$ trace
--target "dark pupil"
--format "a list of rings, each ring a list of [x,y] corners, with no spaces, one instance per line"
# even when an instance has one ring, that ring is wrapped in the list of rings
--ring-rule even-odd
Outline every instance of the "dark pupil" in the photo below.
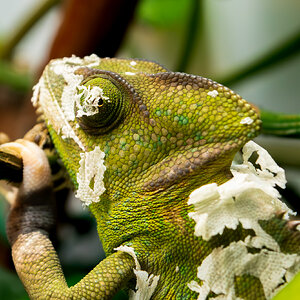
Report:
[[[103,99],[101,97],[98,101],[98,106],[101,107],[104,103]]]

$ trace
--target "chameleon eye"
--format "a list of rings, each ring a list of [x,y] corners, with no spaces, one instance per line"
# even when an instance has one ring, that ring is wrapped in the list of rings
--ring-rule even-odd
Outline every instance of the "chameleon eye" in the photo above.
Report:
[[[124,115],[125,96],[115,83],[109,79],[97,76],[99,77],[88,77],[81,85],[77,87],[77,97],[75,101],[75,108],[76,118],[81,128],[89,134],[99,135],[107,132],[116,126]]]

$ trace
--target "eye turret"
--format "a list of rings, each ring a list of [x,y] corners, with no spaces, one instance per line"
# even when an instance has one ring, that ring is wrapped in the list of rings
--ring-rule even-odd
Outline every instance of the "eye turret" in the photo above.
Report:
[[[81,128],[85,131],[90,134],[98,135],[103,134],[116,127],[124,115],[127,107],[126,102],[126,97],[116,82],[105,76],[94,75],[87,78],[81,85],[77,87],[77,98],[75,102],[75,108],[76,118]]]

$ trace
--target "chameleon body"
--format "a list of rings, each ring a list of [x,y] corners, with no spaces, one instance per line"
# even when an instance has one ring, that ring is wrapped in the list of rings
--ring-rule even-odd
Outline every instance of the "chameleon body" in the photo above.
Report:
[[[34,188],[25,189],[21,187],[16,204],[13,206],[8,223],[8,231],[13,249],[13,256],[16,268],[30,296],[34,299],[111,299],[119,289],[134,286],[135,275],[133,269],[138,268],[135,259],[121,249],[132,249],[142,270],[159,277],[150,299],[198,299],[198,293],[188,285],[192,282],[202,283],[197,276],[197,267],[216,249],[221,249],[255,234],[252,229],[245,229],[240,223],[235,229],[225,228],[223,232],[206,240],[194,234],[195,222],[187,215],[194,210],[187,202],[191,192],[201,186],[212,183],[223,184],[231,178],[230,166],[234,156],[244,144],[258,134],[261,122],[255,109],[233,91],[211,80],[198,76],[172,72],[155,63],[141,60],[113,59],[100,59],[94,55],[81,59],[74,57],[51,61],[46,68],[34,92],[33,101],[46,123],[54,144],[82,201],[88,206],[97,221],[99,236],[107,256],[102,262],[75,286],[67,287],[57,256],[48,236],[52,221],[50,184],[48,179]],[[286,253],[299,253],[299,235],[287,227],[288,222],[274,216],[260,225],[288,249]],[[234,283],[235,296],[223,295],[225,299],[265,299],[264,287],[258,278],[252,275],[235,276]],[[205,298],[221,297],[212,291]],[[23,153],[24,169],[34,163],[25,161]],[[36,157],[41,156],[36,148]],[[48,174],[48,170],[38,172]]]

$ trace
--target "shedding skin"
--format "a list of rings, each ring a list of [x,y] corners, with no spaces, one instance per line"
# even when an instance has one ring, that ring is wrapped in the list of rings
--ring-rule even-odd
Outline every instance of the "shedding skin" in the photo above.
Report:
[[[212,183],[223,184],[231,178],[230,167],[233,157],[245,144],[259,133],[261,122],[256,109],[240,96],[228,88],[212,80],[198,76],[169,71],[158,64],[144,60],[100,59],[93,55],[82,59],[75,57],[54,60],[49,63],[35,89],[33,102],[44,119],[56,149],[77,190],[79,183],[80,157],[98,148],[105,154],[102,162],[106,169],[103,176],[104,192],[88,206],[97,221],[98,232],[107,257],[74,287],[67,287],[56,253],[48,236],[54,223],[49,167],[42,168],[36,161],[46,161],[44,154],[31,145],[22,150],[24,169],[28,171],[9,216],[7,228],[13,251],[13,256],[17,271],[32,299],[111,299],[118,290],[131,286],[128,282],[135,278],[133,270],[135,263],[131,255],[114,249],[126,246],[133,249],[142,270],[160,279],[150,299],[198,299],[198,293],[187,285],[192,282],[201,283],[197,275],[197,269],[216,248],[222,249],[255,236],[255,231],[238,224],[235,229],[227,229],[207,240],[195,235],[195,222],[187,215],[194,210],[187,202],[191,192],[200,186]],[[285,251],[299,255],[299,232],[284,219],[275,217],[265,221],[260,225]],[[247,299],[265,299],[264,289],[258,277],[243,274],[232,279],[237,297]],[[96,97],[87,99],[80,89],[92,90],[96,85],[101,91]],[[87,188],[96,189],[96,179],[92,176],[87,183]],[[32,172],[41,182],[27,178]],[[251,247],[252,255],[261,250]],[[92,115],[86,104],[94,106]],[[207,295],[212,298],[217,296],[212,292]]]

